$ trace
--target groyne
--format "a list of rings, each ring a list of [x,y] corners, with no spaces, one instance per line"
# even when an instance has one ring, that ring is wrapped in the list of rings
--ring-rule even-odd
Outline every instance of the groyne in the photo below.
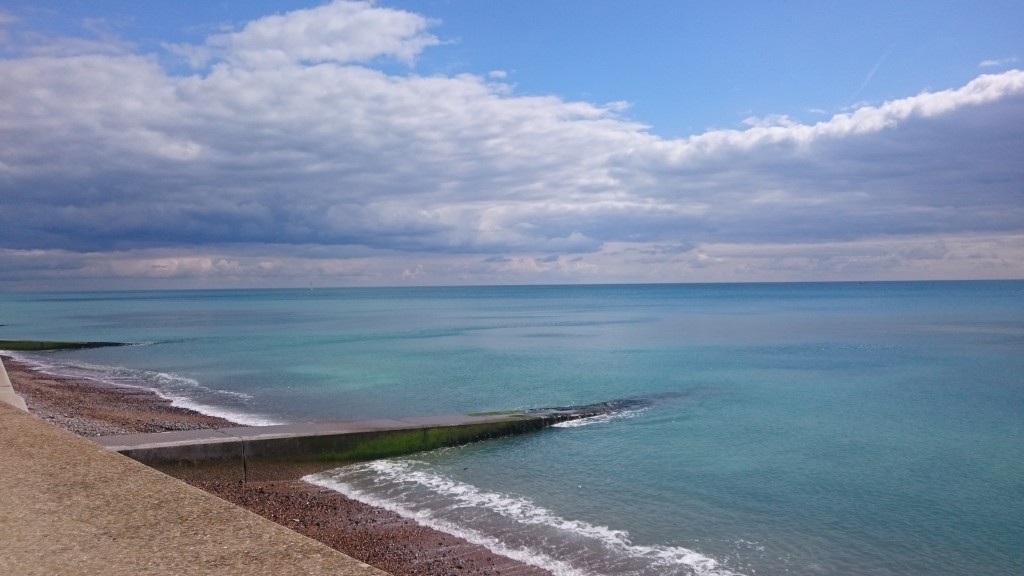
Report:
[[[291,479],[347,463],[396,456],[488,439],[537,431],[563,421],[597,416],[615,409],[615,402],[593,405],[488,414],[297,424],[181,431],[96,437],[93,442],[176,477],[227,480],[258,481]]]
[[[0,340],[0,350],[13,351],[32,352],[66,350],[78,350],[111,347],[129,346],[133,344],[120,342],[70,341],[15,340]]]

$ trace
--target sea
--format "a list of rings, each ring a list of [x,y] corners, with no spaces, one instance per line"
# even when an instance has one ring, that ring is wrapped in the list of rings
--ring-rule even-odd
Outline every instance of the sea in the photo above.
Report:
[[[1024,574],[1024,282],[1019,281],[445,287],[29,293],[0,293],[0,338],[131,342],[134,346],[14,355],[47,371],[149,388],[185,407],[251,424],[425,416],[565,406],[628,399],[629,409],[528,434],[344,467],[306,479],[560,575],[840,575],[879,576]]]

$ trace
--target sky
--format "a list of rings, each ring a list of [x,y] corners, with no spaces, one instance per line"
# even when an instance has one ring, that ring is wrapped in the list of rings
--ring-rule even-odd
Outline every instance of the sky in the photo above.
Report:
[[[0,290],[46,290],[684,282],[1024,279],[1024,2],[995,0],[886,2],[609,0],[472,0],[160,2],[117,0],[0,0]]]

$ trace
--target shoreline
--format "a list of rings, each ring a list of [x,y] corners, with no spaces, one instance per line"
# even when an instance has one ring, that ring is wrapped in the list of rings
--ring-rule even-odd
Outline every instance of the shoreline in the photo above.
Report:
[[[144,388],[114,384],[91,379],[57,375],[46,372],[30,364],[5,354],[1,356],[14,388],[25,401],[31,413],[57,426],[84,437],[153,432],[231,427],[242,425],[221,417],[206,414],[174,405],[172,401]]]
[[[299,480],[242,483],[182,479],[195,486],[338,550],[352,557],[398,576],[413,575],[435,576],[462,575],[550,576],[550,572],[497,554],[455,536],[423,526],[389,511],[353,500],[339,493]],[[5,354],[3,360],[14,389],[25,400],[30,412],[51,423],[85,437],[92,436],[239,426],[236,422],[176,406],[153,391],[84,379],[50,375]]]

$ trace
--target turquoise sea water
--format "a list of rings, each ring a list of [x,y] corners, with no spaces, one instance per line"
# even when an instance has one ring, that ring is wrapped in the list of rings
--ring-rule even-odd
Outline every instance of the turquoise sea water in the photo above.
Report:
[[[339,469],[310,479],[562,574],[665,574],[996,575],[1024,573],[1024,282],[938,282],[922,283],[581,286],[0,294],[0,338],[132,341],[141,346],[18,356],[48,369],[150,387],[188,406],[251,423],[428,415],[564,405],[637,397],[651,400],[647,408],[539,433]]]

